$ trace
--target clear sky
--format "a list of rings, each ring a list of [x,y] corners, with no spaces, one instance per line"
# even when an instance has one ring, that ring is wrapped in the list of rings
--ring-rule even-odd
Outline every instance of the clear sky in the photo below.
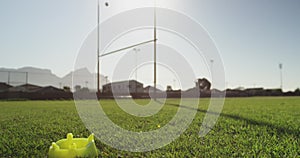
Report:
[[[256,87],[277,88],[280,86],[279,69],[278,64],[283,62],[283,72],[284,90],[293,90],[300,86],[300,13],[300,0],[195,0],[157,0],[158,6],[173,9],[184,13],[192,17],[204,27],[210,34],[214,40],[219,50],[224,63],[227,86],[231,88],[235,88],[240,86],[247,87]],[[1,0],[0,3],[0,67],[13,68],[19,68],[25,66],[31,66],[50,69],[59,76],[63,76],[73,69],[75,58],[82,43],[90,32],[96,27],[96,0]],[[152,6],[153,0],[107,0],[111,6],[107,8],[102,8],[101,15],[101,19],[103,20],[123,11],[144,6]],[[106,1],[100,0],[103,7]]]

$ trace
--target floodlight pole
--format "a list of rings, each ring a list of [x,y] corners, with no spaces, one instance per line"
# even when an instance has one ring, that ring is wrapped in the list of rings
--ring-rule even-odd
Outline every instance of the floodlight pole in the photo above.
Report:
[[[175,90],[175,87],[176,81],[177,80],[173,79],[173,90]]]
[[[137,80],[138,76],[138,60],[137,53],[141,50],[139,48],[135,48],[133,49],[135,53],[135,63],[136,67],[135,76],[136,83],[135,81],[135,92],[137,95],[137,86],[138,78]]]
[[[100,39],[99,35],[100,33],[99,27],[100,23],[100,11],[99,0],[97,0],[97,93],[99,97],[100,93],[100,45],[99,41]]]
[[[108,84],[108,76],[105,76],[105,84]]]
[[[280,74],[280,88],[282,91],[283,87],[283,79],[282,72],[283,64],[281,63],[279,64]]]
[[[28,83],[28,72],[25,72],[26,76],[26,86]]]
[[[210,60],[211,64],[211,73],[213,73],[213,66],[214,60],[212,59]]]
[[[156,100],[156,92],[157,76],[157,28],[156,24],[157,26],[156,15],[157,17],[156,13],[157,15],[156,10],[156,0],[154,0],[154,100]]]
[[[210,61],[211,62],[211,78],[212,78],[212,82],[213,82],[213,76],[215,75],[213,74],[213,64],[214,64],[214,60],[212,59]],[[212,89],[212,86],[211,86],[211,89]],[[214,85],[212,84],[212,85]]]
[[[135,77],[136,82],[138,79],[137,80],[138,77],[138,71],[137,73],[138,69],[137,71],[138,67],[138,52],[141,50],[138,48],[134,48],[133,50],[135,53],[135,64],[136,68]]]
[[[8,70],[8,85],[10,85],[10,74],[11,74]]]

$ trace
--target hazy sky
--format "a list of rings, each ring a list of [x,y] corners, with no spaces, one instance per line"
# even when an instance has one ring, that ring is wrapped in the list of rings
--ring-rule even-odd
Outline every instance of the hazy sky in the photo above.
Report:
[[[284,90],[293,90],[300,86],[300,17],[300,0],[294,0],[193,0],[157,0],[158,6],[170,8],[184,13],[192,17],[206,29],[214,40],[219,50],[224,63],[227,86],[233,88],[240,86],[249,87],[255,87],[263,86],[267,88],[277,88],[280,86],[279,69],[278,64],[283,62]],[[73,69],[75,59],[79,49],[87,36],[96,26],[96,0],[0,0],[0,55],[0,67],[15,68],[19,68],[25,66],[31,66],[50,69],[59,76],[63,76]],[[106,0],[110,3],[110,7],[101,8],[101,19],[103,20],[123,11],[139,7],[147,7],[153,4],[153,0]],[[100,0],[102,7],[106,1]]]

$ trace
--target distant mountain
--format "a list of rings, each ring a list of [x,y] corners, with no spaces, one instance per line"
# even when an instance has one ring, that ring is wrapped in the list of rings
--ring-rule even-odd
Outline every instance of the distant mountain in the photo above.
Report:
[[[74,82],[73,85],[79,85],[82,87],[87,87],[92,90],[96,90],[97,88],[97,74],[89,72],[90,71],[86,68],[83,68],[79,69],[75,70],[77,71],[71,72],[62,78],[61,79],[61,84],[66,85],[70,87],[71,87],[72,83],[73,82]],[[107,82],[104,76],[105,75],[100,75],[100,87],[102,90],[102,85],[106,84]]]
[[[91,73],[87,68],[85,68],[79,69],[69,73],[65,76],[61,78],[51,72],[51,70],[47,69],[43,69],[31,67],[25,67],[17,69],[4,68],[0,68],[0,82],[4,82],[14,86],[24,84],[26,83],[26,80],[28,80],[28,83],[41,86],[50,86],[50,85],[55,87],[62,88],[63,86],[67,86],[73,89],[75,85],[79,85],[83,87],[87,87],[92,90],[96,90],[96,74]],[[100,75],[100,79],[101,86],[107,82],[104,76]],[[74,86],[72,86],[72,81],[74,81]],[[73,77],[74,74],[74,79]]]

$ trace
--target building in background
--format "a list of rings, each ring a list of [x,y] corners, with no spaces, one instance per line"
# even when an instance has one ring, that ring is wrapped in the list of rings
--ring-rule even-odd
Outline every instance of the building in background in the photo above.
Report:
[[[144,93],[149,93],[147,94],[151,93],[154,93],[154,89],[155,89],[153,86],[148,86],[144,88]],[[156,88],[156,91],[158,93],[160,93],[165,92],[163,90]]]
[[[11,92],[35,92],[37,90],[41,89],[42,87],[35,85],[29,84],[25,84],[23,85],[17,86],[9,88],[8,91]]]
[[[0,92],[4,92],[8,90],[8,89],[12,87],[12,86],[2,82],[0,82]]]
[[[113,82],[105,85],[103,85],[103,91],[101,92],[106,93],[123,94],[129,94],[127,95],[134,93],[144,93],[143,84],[137,81],[133,80],[130,80],[128,81]]]

